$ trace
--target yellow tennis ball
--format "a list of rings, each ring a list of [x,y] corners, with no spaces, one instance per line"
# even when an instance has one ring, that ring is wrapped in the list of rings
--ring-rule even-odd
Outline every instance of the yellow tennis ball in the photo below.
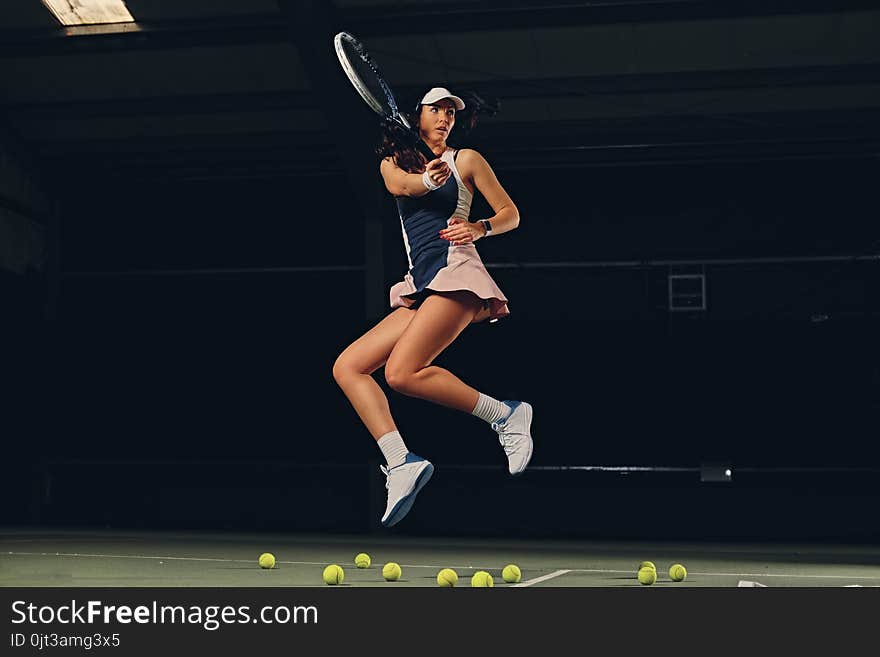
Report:
[[[488,572],[482,571],[478,571],[472,576],[471,583],[472,587],[494,587],[494,581],[492,577]]]
[[[521,570],[517,565],[513,564],[509,564],[505,566],[502,572],[502,576],[505,582],[510,583],[518,583],[521,579]]]
[[[276,560],[273,554],[269,553],[264,553],[260,555],[258,563],[261,568],[266,569],[271,569],[275,567]]]
[[[362,569],[369,568],[371,564],[371,559],[369,555],[365,553],[360,553],[355,557],[354,562],[357,568]]]
[[[333,564],[326,567],[323,572],[323,579],[326,584],[333,585],[341,584],[344,580],[344,570],[339,565]]]
[[[453,587],[457,585],[458,581],[458,574],[452,569],[448,568],[444,568],[437,574],[437,582],[440,587]]]
[[[646,567],[650,568],[656,571],[656,567],[654,563],[650,561],[642,561],[639,565],[639,570]]]
[[[677,582],[685,580],[687,576],[687,572],[685,567],[680,564],[675,564],[670,567],[669,572],[669,576],[672,580]]]
[[[389,562],[383,567],[382,574],[386,581],[397,581],[401,577],[402,573],[401,567],[397,563],[393,562]]]
[[[638,572],[638,580],[641,584],[646,585],[651,585],[655,583],[657,578],[656,570],[648,567],[642,567]]]

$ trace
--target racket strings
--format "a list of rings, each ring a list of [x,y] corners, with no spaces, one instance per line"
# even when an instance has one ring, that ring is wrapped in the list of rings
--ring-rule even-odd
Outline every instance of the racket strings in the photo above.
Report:
[[[385,113],[394,115],[398,110],[392,94],[378,67],[360,43],[347,40],[343,43],[343,49],[350,65],[361,84],[382,108]]]

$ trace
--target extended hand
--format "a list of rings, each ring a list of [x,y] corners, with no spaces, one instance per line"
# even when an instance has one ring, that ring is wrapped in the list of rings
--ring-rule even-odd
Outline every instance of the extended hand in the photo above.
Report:
[[[438,158],[427,163],[426,168],[427,173],[432,182],[436,185],[441,186],[445,184],[451,174],[451,170],[447,163]]]

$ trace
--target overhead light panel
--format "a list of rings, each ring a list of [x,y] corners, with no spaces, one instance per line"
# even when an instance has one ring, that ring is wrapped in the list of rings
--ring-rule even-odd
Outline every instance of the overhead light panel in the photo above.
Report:
[[[135,20],[126,7],[124,0],[42,0],[43,3],[64,26],[92,25],[116,23],[129,23]]]

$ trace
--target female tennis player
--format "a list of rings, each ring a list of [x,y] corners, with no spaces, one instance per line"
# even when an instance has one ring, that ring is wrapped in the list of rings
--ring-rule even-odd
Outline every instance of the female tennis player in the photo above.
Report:
[[[414,147],[387,131],[379,151],[383,158],[379,167],[387,190],[396,198],[409,265],[405,278],[390,289],[391,313],[343,351],[334,364],[333,376],[379,446],[388,464],[381,469],[386,476],[387,504],[381,523],[390,528],[408,513],[417,495],[433,474],[433,464],[409,451],[392,417],[387,398],[371,374],[384,365],[386,382],[396,391],[478,416],[493,427],[507,456],[510,474],[520,475],[532,457],[531,405],[522,401],[500,401],[480,392],[431,362],[471,323],[508,315],[507,299],[482,264],[474,242],[515,229],[520,222],[517,207],[498,181],[487,161],[476,150],[447,148],[447,139],[465,102],[442,87],[431,88],[419,102],[413,124],[436,158],[428,162]],[[474,222],[468,220],[473,192],[480,191],[495,213],[492,217]]]

